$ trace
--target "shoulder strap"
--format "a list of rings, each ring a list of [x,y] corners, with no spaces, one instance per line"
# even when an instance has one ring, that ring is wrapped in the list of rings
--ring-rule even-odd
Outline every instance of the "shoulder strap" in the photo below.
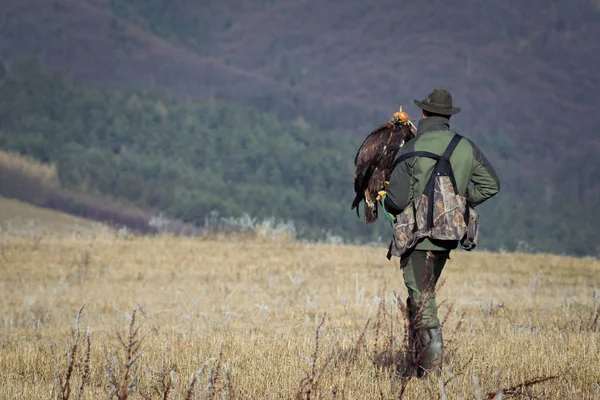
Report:
[[[415,152],[411,152],[400,155],[394,162],[392,168],[392,170],[400,163],[410,158],[417,157],[424,157],[431,158],[437,160],[439,160],[441,157],[437,154],[425,151],[413,151]]]
[[[441,156],[431,152],[425,151],[416,151],[403,154],[398,157],[394,162],[392,166],[392,170],[400,163],[410,158],[417,157],[425,157],[434,159],[438,161],[442,158],[447,158],[449,159],[455,149],[462,138],[463,137],[455,133],[448,146],[444,152]]]
[[[444,161],[443,163],[447,165],[440,168],[446,168],[446,170],[453,186],[454,192],[458,193],[457,185],[451,163],[450,162],[450,158],[455,149],[462,138],[459,134],[454,134],[449,144],[441,157]],[[438,166],[436,165],[432,174],[432,177],[436,173],[441,171],[438,171]]]
[[[448,146],[442,156],[443,158],[447,158],[449,159],[455,149],[462,138],[459,134],[454,134]]]

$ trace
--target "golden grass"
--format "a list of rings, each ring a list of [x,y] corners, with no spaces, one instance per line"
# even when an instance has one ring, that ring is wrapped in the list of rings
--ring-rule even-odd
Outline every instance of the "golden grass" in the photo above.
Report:
[[[0,245],[0,372],[2,376],[0,398],[52,398],[59,390],[50,345],[54,348],[63,381],[68,367],[66,352],[67,337],[72,339],[75,317],[83,303],[87,305],[80,319],[80,343],[73,366],[72,395],[73,399],[85,366],[85,330],[89,326],[91,375],[83,398],[107,398],[111,380],[122,381],[124,358],[135,358],[128,381],[137,370],[137,386],[131,386],[132,398],[163,398],[162,392],[171,386],[170,399],[184,399],[196,371],[203,369],[192,385],[207,398],[295,398],[302,383],[310,383],[317,325],[327,315],[319,334],[317,357],[311,387],[311,398],[365,399],[398,397],[400,382],[391,378],[388,370],[375,367],[373,362],[392,332],[398,347],[402,340],[402,322],[393,303],[393,289],[403,298],[407,297],[397,265],[385,259],[385,249],[379,248],[238,240],[206,240],[164,237],[152,238],[82,238],[45,236],[40,240],[24,237],[4,237]],[[598,260],[542,255],[455,253],[441,277],[447,280],[438,295],[442,317],[454,306],[443,328],[447,350],[444,393],[447,398],[483,398],[500,387],[506,389],[531,379],[555,375],[559,378],[526,387],[525,393],[545,399],[579,399],[600,397],[600,335],[593,325],[594,291],[600,288]],[[437,379],[410,380],[405,389],[405,398],[441,398],[441,388]],[[375,318],[382,301],[393,317]],[[136,309],[136,322],[130,327],[131,312]],[[138,353],[134,346],[142,338]],[[122,361],[114,362],[117,353]]]

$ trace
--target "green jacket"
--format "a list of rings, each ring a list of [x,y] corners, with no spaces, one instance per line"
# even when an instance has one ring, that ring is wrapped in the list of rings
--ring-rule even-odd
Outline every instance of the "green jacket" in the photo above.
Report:
[[[489,199],[500,191],[500,182],[494,170],[481,151],[468,138],[463,138],[458,144],[450,159],[459,192],[466,197],[470,205],[474,207]],[[436,162],[434,159],[423,157],[412,157],[398,164],[393,171],[388,185],[386,189],[387,194],[384,201],[385,210],[395,216],[405,208],[413,197],[422,194]],[[398,156],[415,151],[426,151],[441,155],[448,145],[454,134],[449,127],[449,120],[443,117],[431,116],[420,121],[417,130],[417,136],[403,146]],[[416,250],[447,250],[456,249],[458,241],[436,241],[425,238],[415,246]]]

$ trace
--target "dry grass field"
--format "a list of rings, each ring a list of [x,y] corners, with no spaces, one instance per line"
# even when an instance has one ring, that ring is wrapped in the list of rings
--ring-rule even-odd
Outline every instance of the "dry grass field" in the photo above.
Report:
[[[576,259],[547,255],[455,253],[441,276],[446,281],[438,294],[447,350],[443,378],[400,380],[382,355],[400,351],[404,341],[404,320],[395,302],[394,291],[403,299],[407,297],[397,263],[386,261],[384,248],[340,246],[242,238],[191,239],[168,237],[142,238],[100,234],[94,237],[59,234],[19,235],[4,231],[0,237],[0,399],[78,398],[83,379],[82,398],[179,399],[190,398],[282,399],[291,398],[358,399],[417,398],[479,399],[506,398],[574,399],[600,398],[600,338],[599,317],[600,261],[592,259]],[[76,331],[76,317],[85,303]]]

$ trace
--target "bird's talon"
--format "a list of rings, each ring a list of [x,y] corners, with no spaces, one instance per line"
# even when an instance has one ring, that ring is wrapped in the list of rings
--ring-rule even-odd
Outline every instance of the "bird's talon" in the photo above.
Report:
[[[380,191],[379,190],[378,195],[376,198],[377,201],[382,200],[380,199],[388,193],[385,191]]]

